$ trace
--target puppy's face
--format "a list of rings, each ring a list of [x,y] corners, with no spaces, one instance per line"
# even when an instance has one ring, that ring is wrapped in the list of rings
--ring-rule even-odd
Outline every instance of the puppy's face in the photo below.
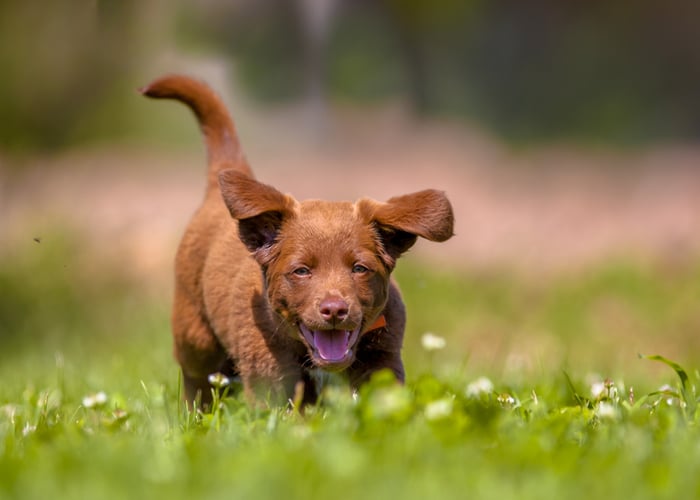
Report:
[[[364,199],[355,203],[343,202],[309,201],[298,202],[291,197],[234,171],[225,171],[219,176],[223,198],[232,216],[239,220],[239,236],[261,266],[270,305],[287,326],[288,333],[305,345],[314,364],[327,370],[336,371],[349,367],[354,360],[359,339],[382,313],[387,303],[390,274],[398,257],[421,236],[436,241],[442,241],[452,236],[453,220],[451,206],[442,192],[425,191],[392,199],[385,203]]]
[[[307,201],[298,204],[293,215],[288,217],[281,226],[276,239],[275,256],[269,263],[265,272],[270,304],[289,326],[289,331],[307,346],[311,358],[317,366],[330,370],[341,370],[352,364],[359,338],[381,313],[386,305],[390,271],[380,256],[380,241],[372,225],[364,219],[353,204],[315,201]]]

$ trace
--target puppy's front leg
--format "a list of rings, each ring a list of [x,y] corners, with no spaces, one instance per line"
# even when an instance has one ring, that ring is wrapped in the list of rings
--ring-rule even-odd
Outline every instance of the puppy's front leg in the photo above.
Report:
[[[176,291],[172,319],[174,338],[174,354],[181,367],[186,400],[191,409],[194,401],[198,399],[203,408],[207,408],[211,403],[212,398],[211,389],[208,379],[209,375],[216,372],[226,372],[227,358],[226,353],[199,312],[201,307],[195,304],[178,287]]]
[[[269,372],[265,374],[255,373],[241,375],[245,396],[251,404],[269,404],[273,406],[280,406],[290,402],[305,404],[313,403],[316,399],[315,388],[312,381],[297,367],[290,366],[285,370],[280,369],[278,374],[274,375]]]
[[[405,379],[405,373],[401,353],[406,322],[406,311],[397,284],[392,281],[389,286],[389,297],[384,312],[387,324],[383,327],[366,333],[361,339],[358,347],[356,360],[348,371],[350,382],[355,389],[370,379],[373,373],[385,369],[390,370],[399,382],[403,383]]]
[[[363,384],[367,382],[375,372],[385,369],[390,370],[399,382],[403,383],[405,379],[405,373],[402,360],[399,352],[393,352],[378,350],[366,350],[358,354],[356,362],[349,368],[348,372],[350,383],[353,389],[357,389]]]

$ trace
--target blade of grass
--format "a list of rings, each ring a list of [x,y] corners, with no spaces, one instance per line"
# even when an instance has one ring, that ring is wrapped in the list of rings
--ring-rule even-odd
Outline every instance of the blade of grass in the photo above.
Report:
[[[571,391],[574,398],[579,405],[583,407],[588,405],[585,399],[579,395],[570,377],[566,371],[562,371],[566,380],[568,386]]]
[[[662,362],[673,369],[678,376],[681,382],[681,395],[685,403],[691,418],[695,415],[697,404],[695,397],[693,388],[691,384],[688,376],[684,368],[679,364],[660,355],[645,355],[639,354],[639,358],[643,359]]]

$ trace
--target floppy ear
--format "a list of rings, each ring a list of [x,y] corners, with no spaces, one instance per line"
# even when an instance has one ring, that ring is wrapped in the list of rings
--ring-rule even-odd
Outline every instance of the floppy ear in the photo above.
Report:
[[[422,237],[431,241],[442,242],[453,236],[454,215],[450,202],[442,191],[432,190],[426,190],[393,198],[384,203],[366,199],[358,200],[358,209],[370,223],[374,224],[377,231],[383,247],[385,260],[390,268],[394,267],[396,259],[414,244],[418,236]]]
[[[246,247],[255,254],[256,259],[262,264],[270,255],[269,249],[275,242],[283,222],[293,215],[296,202],[291,196],[283,194],[272,187],[254,180],[246,174],[235,170],[229,169],[222,171],[219,175],[219,183],[223,199],[232,217],[239,221],[239,237]]]

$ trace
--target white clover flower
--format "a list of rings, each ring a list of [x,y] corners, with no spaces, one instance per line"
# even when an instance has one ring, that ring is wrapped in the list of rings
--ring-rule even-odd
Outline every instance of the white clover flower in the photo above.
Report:
[[[602,402],[598,404],[595,413],[599,418],[604,419],[615,419],[619,416],[617,408],[613,404],[606,402]]]
[[[214,387],[220,389],[229,386],[231,382],[229,378],[225,375],[221,373],[217,372],[218,373],[213,373],[208,376],[208,380],[210,384]]]
[[[449,397],[431,402],[424,409],[426,420],[433,421],[442,419],[451,415],[453,410],[454,402],[453,398]]]
[[[82,403],[85,408],[97,408],[107,403],[108,399],[107,395],[102,391],[91,395],[83,397]]]
[[[590,390],[593,399],[599,399],[603,394],[606,389],[605,383],[601,381],[592,384]]]
[[[606,378],[606,379],[602,381],[598,380],[592,383],[591,384],[590,391],[593,399],[596,400],[609,399],[615,401],[619,401],[619,392],[617,387],[612,380]]]
[[[489,394],[493,392],[494,386],[492,382],[486,377],[483,376],[478,378],[467,386],[466,393],[467,397],[477,397],[483,394]]]
[[[666,399],[664,400],[668,406],[672,406],[678,404],[676,405],[682,406],[682,403],[679,398],[676,397],[676,390],[671,386],[667,384],[663,384],[657,391],[666,395]]]
[[[427,332],[422,335],[421,339],[422,347],[427,351],[432,351],[444,349],[446,346],[446,340],[442,337],[436,335],[430,332]]]
[[[503,394],[498,395],[497,399],[500,404],[505,407],[511,408],[516,405],[517,401],[512,395],[505,393]]]

